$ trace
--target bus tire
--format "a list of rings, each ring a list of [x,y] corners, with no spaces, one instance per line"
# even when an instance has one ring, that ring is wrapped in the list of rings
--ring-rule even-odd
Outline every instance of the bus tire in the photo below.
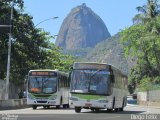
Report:
[[[119,108],[115,108],[114,111],[117,112],[119,111]]]
[[[67,108],[70,108],[69,104],[66,104]]]
[[[56,105],[56,109],[60,109],[60,105]]]
[[[81,111],[81,107],[75,107],[75,111],[76,113],[80,113]]]
[[[44,105],[43,108],[45,109],[49,109],[51,107],[48,105]]]
[[[95,112],[93,111],[98,112],[99,112],[99,108],[91,108],[91,111]]]
[[[38,106],[34,105],[32,106],[33,110],[37,109],[37,107]]]
[[[99,112],[100,109],[99,108],[95,108],[95,112]]]
[[[91,111],[95,111],[95,108],[91,108],[90,107]]]
[[[47,109],[51,108],[49,107],[51,106],[47,105]]]
[[[44,105],[43,108],[46,109],[48,107]]]
[[[119,108],[119,111],[123,111],[124,108],[122,107],[123,108]]]
[[[69,108],[69,104],[63,104],[63,108]]]

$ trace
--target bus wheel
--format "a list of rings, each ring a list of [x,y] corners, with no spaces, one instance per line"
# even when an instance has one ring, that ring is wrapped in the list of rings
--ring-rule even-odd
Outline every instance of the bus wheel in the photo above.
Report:
[[[37,106],[35,105],[32,106],[33,109],[37,109]]]
[[[99,108],[95,108],[94,111],[99,112]]]
[[[63,108],[66,108],[66,104],[63,104]]]
[[[47,109],[51,108],[49,107],[51,106],[47,105]]]
[[[95,109],[93,108],[91,108],[91,111],[95,111]]]
[[[118,111],[123,111],[123,107],[118,109],[120,110]]]
[[[81,111],[81,107],[75,107],[75,111],[76,113],[80,113]]]
[[[69,108],[69,104],[65,104],[65,108]]]
[[[69,108],[69,104],[63,104],[63,108]]]
[[[58,105],[57,104],[56,109],[60,109],[60,105]]]
[[[107,109],[107,112],[112,112],[114,110],[112,109]]]
[[[113,111],[118,112],[119,110],[119,108],[115,108],[115,110]]]
[[[48,107],[44,105],[43,108],[46,109]]]

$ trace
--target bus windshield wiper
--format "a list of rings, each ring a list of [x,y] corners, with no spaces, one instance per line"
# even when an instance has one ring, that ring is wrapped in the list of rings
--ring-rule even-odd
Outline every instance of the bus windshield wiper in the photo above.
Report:
[[[89,80],[88,91],[89,92],[91,92],[90,88],[91,82],[91,78],[93,78],[94,74],[95,76],[97,72],[98,73],[100,71],[102,71],[102,69],[100,69],[96,71],[90,76]]]
[[[91,78],[97,73],[100,71],[104,70],[102,69],[100,69],[98,70],[92,74],[90,78]]]

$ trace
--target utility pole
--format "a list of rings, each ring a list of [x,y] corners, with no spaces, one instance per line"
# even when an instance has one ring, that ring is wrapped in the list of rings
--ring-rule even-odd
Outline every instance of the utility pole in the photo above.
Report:
[[[10,64],[11,52],[11,48],[12,34],[12,28],[13,14],[14,0],[12,1],[11,10],[10,23],[10,29],[9,36],[8,49],[8,56],[7,69],[6,83],[5,99],[6,100],[10,99],[9,98],[9,84],[10,70]]]

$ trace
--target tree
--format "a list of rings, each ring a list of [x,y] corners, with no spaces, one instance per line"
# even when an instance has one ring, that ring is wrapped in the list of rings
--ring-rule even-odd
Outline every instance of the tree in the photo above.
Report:
[[[49,33],[44,31],[44,30],[39,28],[35,28],[34,24],[32,20],[32,16],[29,15],[23,11],[23,0],[17,0],[15,1],[16,9],[14,8],[13,12],[14,16],[13,23],[13,32],[12,30],[13,36],[11,52],[11,64],[10,77],[10,81],[12,81],[16,84],[20,85],[23,84],[24,79],[25,75],[27,75],[28,71],[32,69],[55,69],[59,68],[62,70],[69,71],[69,67],[72,63],[73,62],[73,58],[66,55],[63,55],[58,47],[57,47],[52,43],[50,41],[53,37],[49,35]],[[1,34],[0,35],[0,45],[1,49],[0,54],[0,77],[1,79],[5,79],[6,75],[7,59],[8,41],[8,35],[7,33],[3,33]],[[0,19],[4,17],[5,18],[7,14],[5,13],[10,13],[11,6],[10,5],[11,0],[2,0],[4,1],[0,1],[0,8],[4,8],[0,10],[1,14],[0,15]]]
[[[141,7],[137,7],[138,12],[141,12],[133,18],[133,26],[130,27],[121,32],[121,41],[123,44],[126,56],[128,56],[129,55],[137,58],[137,63],[135,67],[133,68],[131,74],[130,72],[131,78],[135,78],[131,76],[134,76],[135,74],[133,73],[138,73],[139,78],[142,79],[147,76],[150,77],[155,77],[160,75],[160,29],[160,13],[159,6],[157,0],[147,0],[147,5],[145,5]]]

